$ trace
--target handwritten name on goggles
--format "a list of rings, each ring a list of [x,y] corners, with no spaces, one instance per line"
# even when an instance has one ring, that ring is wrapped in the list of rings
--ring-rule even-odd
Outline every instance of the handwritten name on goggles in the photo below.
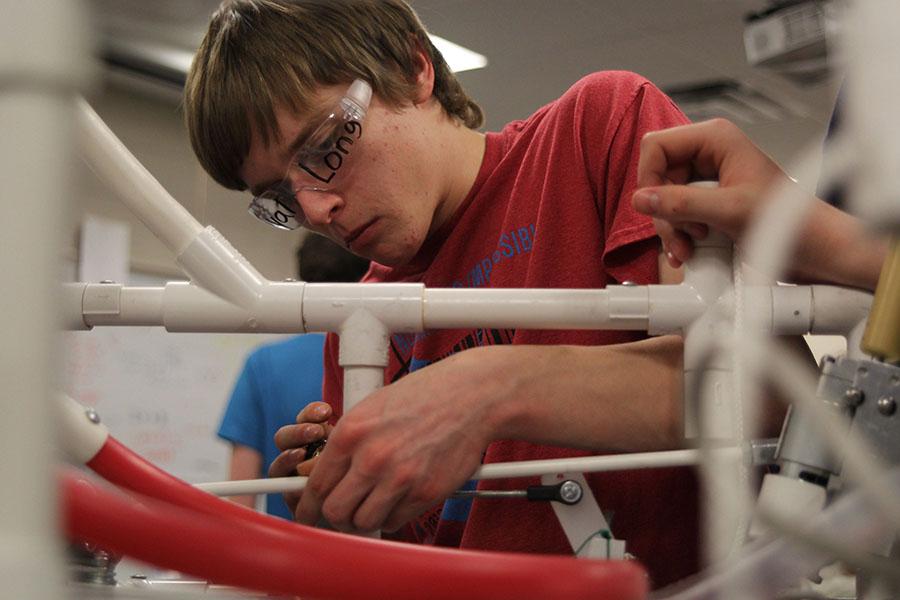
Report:
[[[358,79],[353,82],[335,108],[292,158],[288,171],[283,180],[253,198],[248,209],[251,214],[262,221],[282,230],[294,230],[304,225],[307,219],[297,199],[297,194],[303,191],[324,192],[334,188],[336,184],[346,180],[354,165],[351,154],[354,146],[363,135],[363,122],[372,94],[371,86],[365,81]]]

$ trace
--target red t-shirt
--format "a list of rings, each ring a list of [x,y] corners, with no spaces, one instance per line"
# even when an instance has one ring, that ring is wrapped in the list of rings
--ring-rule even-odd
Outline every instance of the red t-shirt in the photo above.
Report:
[[[510,123],[500,132],[487,134],[485,158],[471,190],[449,224],[427,241],[414,263],[428,265],[423,271],[373,264],[365,282],[423,282],[428,287],[476,287],[599,288],[626,281],[647,284],[658,282],[658,243],[651,220],[633,211],[629,199],[635,187],[640,139],[644,133],[686,123],[687,119],[658,89],[638,75],[622,72],[601,72],[583,78],[558,99],[526,119]],[[616,538],[627,540],[628,550],[646,564],[656,585],[664,585],[697,570],[696,485],[692,473],[684,468],[590,474],[588,480]],[[449,501],[435,532],[436,515],[426,516],[417,524],[421,538],[445,545],[458,543],[465,548],[528,552],[573,553],[551,508],[546,502],[475,500],[465,521],[465,509]],[[414,370],[470,347],[498,344],[564,344],[597,345],[631,342],[645,337],[645,333],[617,331],[554,331],[478,329],[429,331],[418,335],[393,335],[391,342],[391,360],[385,378],[387,384]],[[485,463],[584,455],[588,452],[509,441],[491,443],[484,456]],[[342,381],[336,335],[326,341],[324,397],[340,414]],[[483,489],[519,489],[539,483],[538,478],[480,482]]]

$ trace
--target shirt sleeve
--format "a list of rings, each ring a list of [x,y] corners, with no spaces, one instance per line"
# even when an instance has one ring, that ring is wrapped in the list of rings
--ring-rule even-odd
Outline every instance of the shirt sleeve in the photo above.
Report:
[[[261,395],[255,374],[254,361],[255,354],[251,354],[245,363],[244,367],[233,389],[221,422],[217,435],[225,441],[250,447],[263,454],[265,450],[265,425],[261,407]]]
[[[622,113],[610,140],[602,186],[597,190],[604,200],[600,208],[604,221],[605,242],[602,259],[606,271],[618,282],[631,281],[642,284],[658,281],[658,259],[659,247],[654,226],[650,218],[635,211],[631,204],[631,198],[636,187],[637,173],[641,139],[646,133],[684,124],[690,122],[670,99],[651,83],[643,81]]]
[[[328,333],[325,343],[323,360],[324,365],[322,399],[332,407],[335,420],[342,415],[343,381],[343,370],[339,365],[338,357],[339,353],[339,337],[333,333]]]

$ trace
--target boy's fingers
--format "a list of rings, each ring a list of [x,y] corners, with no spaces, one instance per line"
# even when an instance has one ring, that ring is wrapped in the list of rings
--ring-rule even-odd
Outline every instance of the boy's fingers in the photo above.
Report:
[[[632,199],[633,206],[637,211],[671,223],[676,226],[688,223],[706,224],[716,229],[722,230],[729,220],[730,214],[727,188],[706,188],[684,185],[670,185],[665,187],[644,188],[636,191]]]
[[[303,408],[298,414],[296,418],[297,423],[309,422],[320,423],[326,421],[331,418],[332,413],[332,409],[330,405],[323,402],[312,402]]]
[[[326,436],[326,427],[317,423],[304,423],[297,425],[289,425],[282,427],[276,431],[274,438],[274,442],[277,448],[283,451],[304,446],[312,442],[318,441],[322,439]]]

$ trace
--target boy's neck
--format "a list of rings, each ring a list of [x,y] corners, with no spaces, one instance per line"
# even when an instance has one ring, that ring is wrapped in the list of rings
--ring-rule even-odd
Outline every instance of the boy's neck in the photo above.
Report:
[[[454,216],[471,191],[480,170],[485,155],[485,134],[472,130],[454,120],[448,120],[446,136],[438,151],[436,164],[445,171],[444,184],[429,232],[429,237],[443,228]]]

